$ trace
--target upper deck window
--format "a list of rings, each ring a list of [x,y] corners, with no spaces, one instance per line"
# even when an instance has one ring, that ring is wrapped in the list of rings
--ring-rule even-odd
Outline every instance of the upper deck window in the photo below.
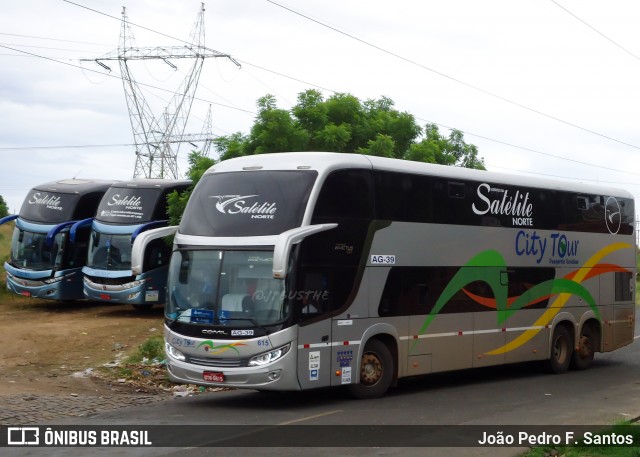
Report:
[[[310,193],[318,173],[312,170],[278,171],[252,171],[217,173],[205,175],[195,188],[184,213],[180,227],[180,232],[189,235],[223,237],[276,235],[301,225]]]
[[[313,217],[314,221],[318,220],[351,219],[373,219],[373,196],[371,174],[369,170],[348,169],[350,170],[340,170],[332,172],[325,180],[315,206]]]

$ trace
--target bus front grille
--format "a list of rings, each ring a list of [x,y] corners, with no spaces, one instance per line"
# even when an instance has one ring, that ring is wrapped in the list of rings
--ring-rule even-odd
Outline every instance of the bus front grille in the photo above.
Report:
[[[189,356],[187,361],[196,365],[211,367],[219,367],[230,368],[247,366],[247,360],[238,358],[223,358],[201,357],[197,357]]]

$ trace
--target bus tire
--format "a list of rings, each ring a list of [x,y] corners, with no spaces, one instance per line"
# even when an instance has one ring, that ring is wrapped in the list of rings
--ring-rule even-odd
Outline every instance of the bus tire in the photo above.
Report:
[[[392,384],[394,375],[394,359],[388,347],[381,340],[373,339],[366,343],[359,366],[360,373],[360,377],[359,383],[350,385],[350,392],[355,398],[362,399],[371,399],[383,396]]]
[[[572,356],[571,368],[578,370],[584,370],[589,368],[594,358],[595,350],[595,335],[593,329],[590,325],[584,325],[581,331],[580,337],[578,341],[578,345]]]
[[[563,325],[557,325],[554,330],[550,350],[550,357],[547,364],[550,372],[556,374],[561,374],[567,372],[571,362],[573,350],[573,342],[569,330]]]

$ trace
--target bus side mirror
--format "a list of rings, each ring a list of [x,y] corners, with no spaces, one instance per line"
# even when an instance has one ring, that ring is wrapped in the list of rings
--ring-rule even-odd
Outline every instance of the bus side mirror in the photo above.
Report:
[[[300,242],[305,238],[310,235],[335,228],[339,224],[335,223],[321,224],[299,227],[286,231],[278,235],[274,248],[273,263],[273,277],[276,279],[284,279],[286,276],[289,256],[292,246]]]
[[[138,275],[142,273],[146,249],[150,242],[156,239],[174,235],[179,227],[177,226],[170,226],[168,227],[163,227],[146,231],[139,234],[135,239],[133,243],[131,255],[131,269],[133,275]]]

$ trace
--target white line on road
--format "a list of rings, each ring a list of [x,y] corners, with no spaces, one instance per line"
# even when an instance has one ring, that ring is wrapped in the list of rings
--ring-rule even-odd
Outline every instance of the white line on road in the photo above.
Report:
[[[335,411],[330,411],[311,416],[309,416],[289,421],[279,423],[278,425],[288,425],[313,419],[330,415],[342,412],[344,410],[333,410]]]

